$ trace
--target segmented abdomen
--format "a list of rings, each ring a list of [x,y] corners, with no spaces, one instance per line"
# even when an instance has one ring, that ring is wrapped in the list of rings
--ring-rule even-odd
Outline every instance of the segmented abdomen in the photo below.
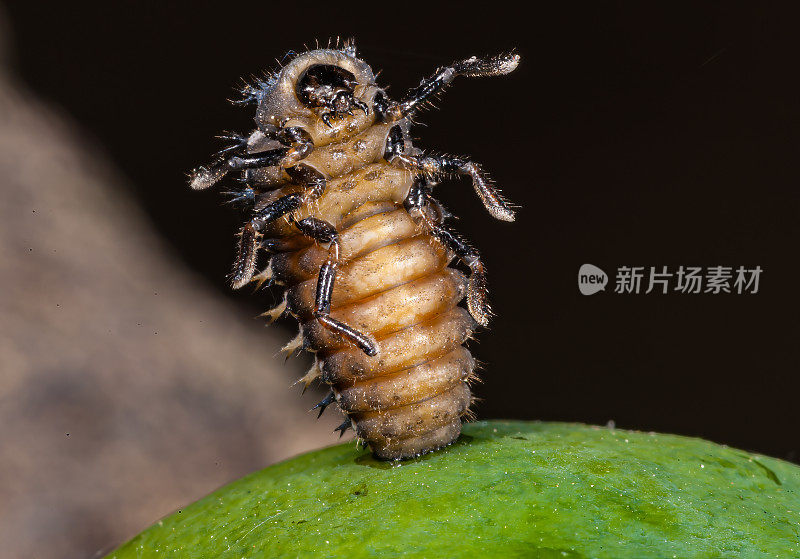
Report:
[[[466,296],[467,278],[458,270],[448,267],[452,255],[405,211],[403,204],[414,178],[409,172],[384,162],[367,140],[362,150],[373,151],[374,162],[329,179],[324,195],[295,214],[295,219],[313,216],[333,223],[340,235],[340,262],[333,292],[331,316],[376,339],[379,353],[372,358],[340,336],[322,327],[312,316],[318,271],[328,256],[327,247],[311,244],[286,222],[276,223],[267,234],[274,251],[266,276],[285,287],[287,309],[299,320],[305,348],[317,353],[316,369],[322,381],[330,385],[341,409],[348,415],[358,436],[366,441],[379,459],[403,459],[446,446],[459,436],[462,416],[467,412],[472,397],[467,383],[473,374],[474,360],[463,344],[477,325],[466,309],[457,305]],[[353,146],[372,134],[385,139],[387,131],[377,125],[351,142],[331,145],[320,151],[318,163],[308,161],[318,169],[340,152],[339,160],[353,160]],[[298,189],[290,184],[276,190],[263,204]],[[325,174],[331,177],[329,164]]]
[[[288,310],[300,323],[300,334],[284,349],[290,352],[303,348],[316,353],[315,367],[301,380],[307,385],[318,377],[333,389],[315,408],[323,409],[336,400],[349,419],[336,430],[351,426],[380,459],[402,459],[433,451],[455,441],[472,399],[468,385],[476,362],[462,345],[478,325],[487,326],[491,311],[487,301],[486,270],[475,247],[442,223],[448,214],[430,192],[441,179],[456,176],[470,177],[475,192],[491,216],[502,221],[514,221],[514,210],[479,164],[469,158],[425,153],[414,147],[408,133],[414,116],[458,76],[474,78],[507,75],[517,67],[520,56],[510,53],[484,58],[472,57],[443,66],[395,102],[377,84],[372,68],[357,56],[354,45],[349,41],[341,48],[318,49],[296,56],[278,71],[243,88],[243,103],[257,103],[255,130],[247,137],[232,133],[223,136],[232,142],[208,165],[193,169],[189,182],[193,189],[206,189],[233,172],[241,171],[246,188],[234,193],[234,201],[253,203],[251,216],[241,229],[231,283],[234,288],[269,280],[286,288],[284,302],[264,314],[274,319]],[[270,266],[256,275],[257,253],[262,248],[271,253]],[[447,265],[456,256],[470,272],[469,278]],[[466,310],[458,305],[466,297]]]

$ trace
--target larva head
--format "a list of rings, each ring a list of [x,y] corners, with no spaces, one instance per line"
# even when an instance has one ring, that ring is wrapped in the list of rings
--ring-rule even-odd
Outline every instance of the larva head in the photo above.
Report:
[[[312,109],[326,108],[332,111],[343,113],[351,111],[354,106],[354,91],[358,83],[353,73],[338,65],[324,64],[314,64],[306,69],[298,80],[295,88],[297,96],[304,105]]]
[[[335,126],[335,121],[354,120],[354,112],[362,117],[367,116],[378,88],[375,84],[374,75],[369,65],[356,56],[354,47],[346,47],[342,49],[317,49],[299,55],[287,64],[264,85],[258,96],[259,102],[256,119],[261,128],[284,127],[290,124],[313,128],[322,120],[325,127]],[[357,127],[364,125],[359,122]]]

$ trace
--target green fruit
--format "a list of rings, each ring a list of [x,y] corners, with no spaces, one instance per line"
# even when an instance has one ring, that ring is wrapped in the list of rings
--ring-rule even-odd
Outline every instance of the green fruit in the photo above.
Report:
[[[800,557],[800,469],[793,464],[696,439],[569,424],[490,421],[465,425],[463,437],[448,449],[400,464],[378,462],[351,443],[315,451],[264,469],[231,484],[164,519],[108,556],[115,558],[172,557],[398,557],[520,557],[541,558]]]

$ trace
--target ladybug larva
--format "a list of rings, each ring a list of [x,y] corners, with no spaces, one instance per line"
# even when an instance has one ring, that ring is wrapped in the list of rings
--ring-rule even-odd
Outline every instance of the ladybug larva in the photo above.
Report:
[[[301,333],[284,349],[290,353],[303,349],[315,353],[315,365],[301,380],[306,385],[318,378],[332,390],[315,408],[324,409],[335,401],[347,418],[337,430],[352,428],[380,460],[406,459],[447,446],[457,439],[472,400],[469,387],[476,361],[462,344],[489,319],[485,270],[478,252],[459,235],[443,224],[448,214],[431,193],[441,179],[468,175],[478,197],[493,218],[513,222],[515,213],[480,166],[467,158],[427,153],[413,146],[408,134],[415,113],[458,77],[504,76],[518,67],[519,55],[505,54],[489,58],[472,57],[441,68],[396,102],[376,82],[371,68],[357,56],[354,46],[312,50],[298,55],[272,75],[243,88],[244,101],[256,104],[256,128],[249,136],[227,135],[233,142],[211,164],[192,171],[189,184],[196,190],[208,188],[233,171],[240,172],[242,186],[235,198],[250,206],[249,219],[238,234],[237,253],[230,281],[235,289],[255,281],[283,286],[283,302],[265,314],[273,320],[287,312],[298,320]],[[270,255],[266,267],[257,271],[258,252],[262,250]],[[464,264],[467,274],[448,266],[455,257]]]

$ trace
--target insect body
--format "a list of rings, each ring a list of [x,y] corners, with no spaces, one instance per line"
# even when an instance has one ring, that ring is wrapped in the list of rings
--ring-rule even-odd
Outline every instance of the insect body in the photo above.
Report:
[[[239,235],[237,255],[231,278],[235,289],[253,281],[273,283],[285,287],[283,302],[266,314],[274,319],[287,312],[300,322],[300,335],[285,348],[291,352],[304,348],[316,354],[315,365],[302,380],[306,385],[317,378],[331,386],[331,393],[315,407],[321,411],[335,401],[347,417],[339,431],[352,427],[380,459],[405,459],[443,447],[456,440],[472,400],[468,383],[473,377],[474,359],[463,345],[477,326],[489,323],[485,270],[477,251],[443,223],[448,214],[432,196],[432,188],[442,179],[458,175],[470,176],[475,191],[493,218],[513,222],[514,212],[479,166],[467,158],[428,154],[414,147],[408,136],[412,115],[458,76],[476,77],[504,75],[514,70],[520,58],[513,54],[483,59],[474,57],[439,69],[396,102],[377,85],[371,68],[356,56],[354,46],[347,44],[341,49],[319,49],[300,54],[268,79],[244,88],[245,100],[255,102],[257,129],[247,137],[240,137],[211,164],[194,170],[189,183],[195,190],[209,187],[233,171],[241,172],[245,187],[236,197],[252,204],[250,216]],[[257,253],[262,249],[270,254],[268,266],[257,272]],[[468,275],[448,266],[455,256],[470,270]],[[466,297],[466,309],[457,305]]]

